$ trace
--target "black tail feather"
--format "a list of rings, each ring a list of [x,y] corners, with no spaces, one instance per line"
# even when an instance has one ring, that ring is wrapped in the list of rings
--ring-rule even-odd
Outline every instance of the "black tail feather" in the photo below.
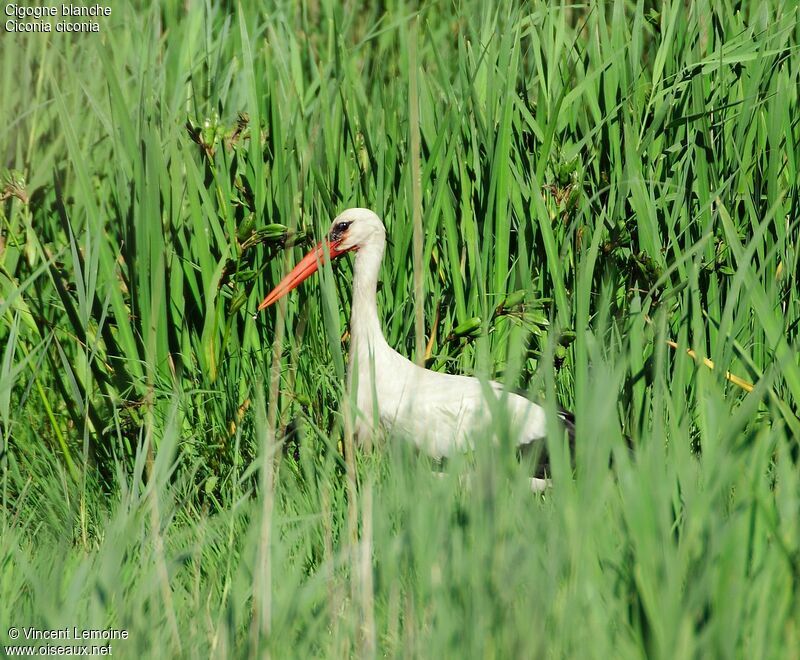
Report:
[[[558,408],[557,414],[564,426],[569,436],[570,452],[574,451],[575,441],[575,418],[574,413],[562,408]]]
[[[532,442],[518,447],[518,458],[534,456],[535,460],[533,476],[540,478],[548,478],[550,474],[550,458],[547,443],[541,442]],[[568,446],[571,468],[575,469],[576,438],[575,433],[575,417],[573,413],[559,407],[557,415],[567,433]],[[627,450],[632,453],[634,449],[634,444],[630,436],[623,435]],[[614,458],[612,454],[609,458],[609,467],[614,467]]]
[[[551,472],[549,451],[545,442],[539,441],[533,441],[518,446],[517,451],[518,460],[530,461],[533,476],[537,478],[549,478]],[[567,433],[568,447],[570,458],[570,463],[574,469],[575,461],[575,416],[571,412],[559,407],[557,414],[563,428]]]

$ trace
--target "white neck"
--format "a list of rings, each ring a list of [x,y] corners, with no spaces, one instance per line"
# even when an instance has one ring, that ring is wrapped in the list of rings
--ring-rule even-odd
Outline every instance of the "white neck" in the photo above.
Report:
[[[369,241],[356,252],[354,265],[353,292],[350,325],[351,340],[354,349],[367,354],[381,349],[386,343],[382,332],[380,320],[378,316],[376,295],[379,271],[383,256],[385,244],[385,239],[381,236],[375,236],[373,240]]]

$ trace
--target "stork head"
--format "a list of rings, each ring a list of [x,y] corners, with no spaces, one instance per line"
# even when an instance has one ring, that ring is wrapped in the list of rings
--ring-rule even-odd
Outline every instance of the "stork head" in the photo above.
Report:
[[[269,306],[288,293],[317,271],[328,255],[332,260],[346,253],[366,246],[377,240],[382,244],[385,239],[385,228],[380,218],[372,210],[361,208],[352,208],[344,211],[333,220],[326,240],[317,244],[269,294],[259,305],[258,310],[260,311]]]
[[[333,220],[328,236],[329,244],[336,247],[338,254],[352,250],[356,250],[366,245],[376,238],[385,238],[385,228],[380,218],[373,211],[363,208],[352,208],[344,211]]]

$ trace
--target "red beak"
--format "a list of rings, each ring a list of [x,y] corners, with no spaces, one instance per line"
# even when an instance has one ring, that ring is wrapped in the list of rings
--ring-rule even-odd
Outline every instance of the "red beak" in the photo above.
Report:
[[[327,241],[318,244],[308,252],[289,274],[271,291],[258,307],[258,311],[263,310],[294,289],[314,273],[325,260],[325,252],[324,245],[327,244],[327,251],[332,260],[349,251],[349,249],[339,249],[340,241]]]

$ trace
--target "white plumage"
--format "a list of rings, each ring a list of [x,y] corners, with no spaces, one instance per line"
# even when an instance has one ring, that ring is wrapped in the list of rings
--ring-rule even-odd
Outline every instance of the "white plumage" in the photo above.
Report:
[[[544,409],[522,396],[505,391],[500,383],[465,376],[445,374],[421,368],[391,348],[385,340],[378,315],[376,294],[379,272],[386,241],[384,224],[375,213],[367,209],[353,208],[345,211],[333,221],[327,241],[327,251],[321,242],[287,275],[259,306],[259,310],[270,305],[297,286],[317,269],[328,253],[332,259],[350,251],[355,251],[352,306],[350,323],[349,386],[356,391],[357,411],[355,425],[357,434],[373,432],[379,425],[390,434],[405,438],[433,457],[442,458],[471,447],[474,439],[496,435],[493,412],[504,407],[514,443],[519,446],[543,439],[547,430]],[[547,480],[532,479],[532,487],[537,490],[547,484]]]

